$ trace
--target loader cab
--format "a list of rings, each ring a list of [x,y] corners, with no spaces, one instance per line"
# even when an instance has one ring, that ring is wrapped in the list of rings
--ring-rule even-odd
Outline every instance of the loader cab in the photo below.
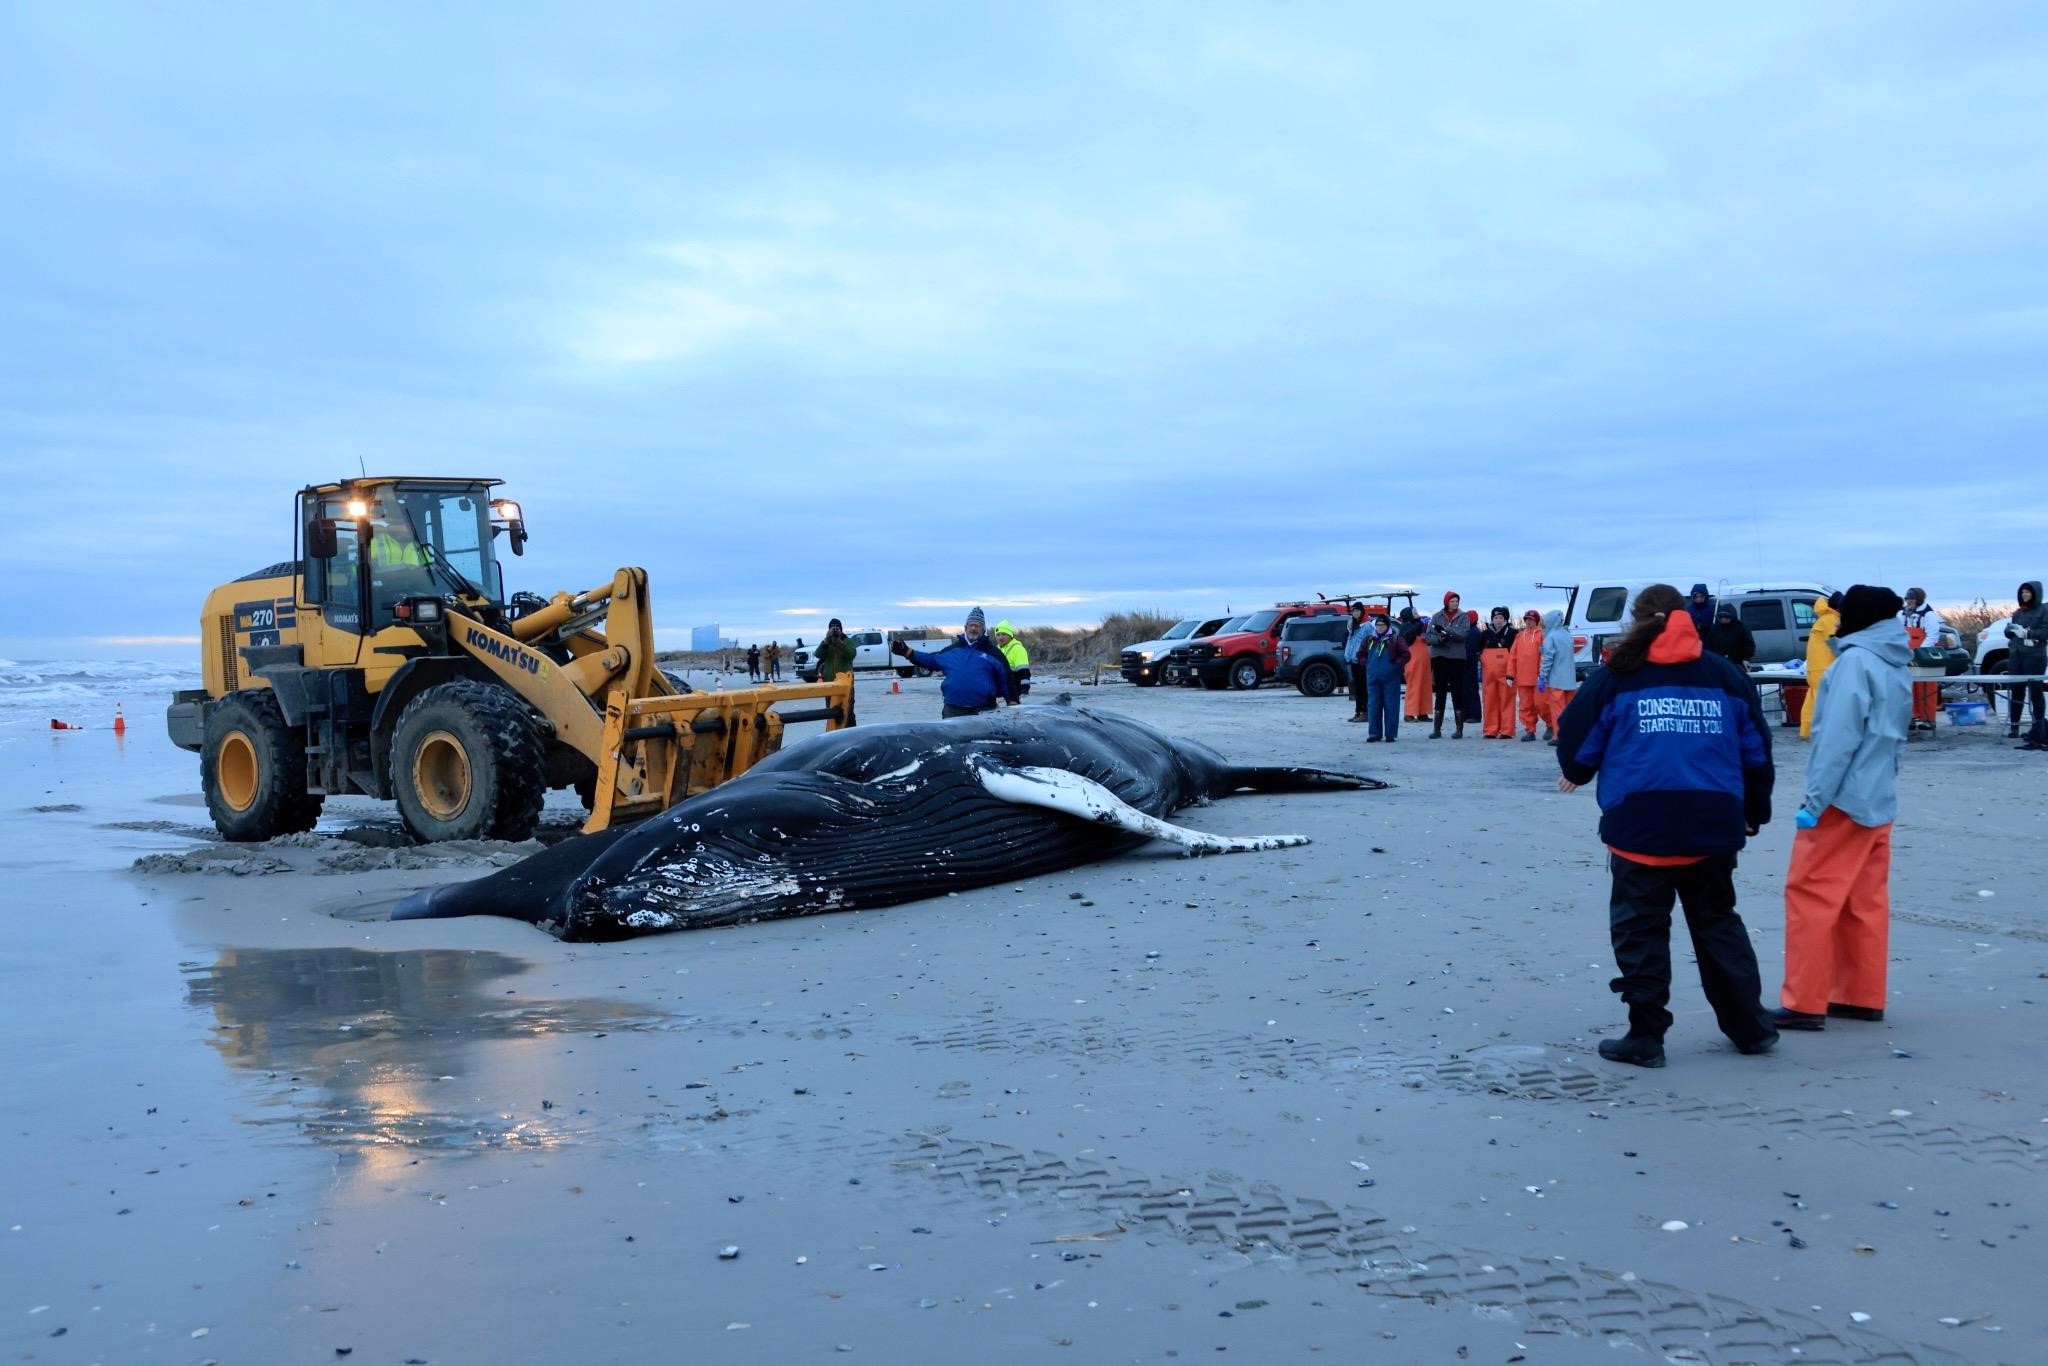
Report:
[[[490,498],[496,480],[370,480],[304,489],[300,494],[301,566],[305,602],[318,609],[328,628],[368,636],[388,627],[415,624],[406,618],[414,600],[458,598],[477,606],[502,607],[506,598],[502,566],[496,556],[496,539],[507,536],[515,552],[522,550],[526,533],[516,504]]]

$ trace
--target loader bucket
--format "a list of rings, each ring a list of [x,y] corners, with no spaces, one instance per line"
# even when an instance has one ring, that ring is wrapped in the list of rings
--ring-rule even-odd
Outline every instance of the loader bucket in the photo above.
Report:
[[[829,731],[843,726],[851,708],[853,682],[850,675],[831,682],[741,690],[629,697],[625,689],[613,689],[606,702],[594,802],[583,832],[592,833],[658,813],[674,803],[723,783],[779,749],[785,724],[823,719]],[[778,711],[776,706],[802,702],[815,704]]]

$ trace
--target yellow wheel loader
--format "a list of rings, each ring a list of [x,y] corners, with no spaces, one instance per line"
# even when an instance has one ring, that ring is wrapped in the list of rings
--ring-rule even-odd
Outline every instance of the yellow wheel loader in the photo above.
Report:
[[[547,789],[575,787],[589,809],[586,832],[638,819],[734,776],[779,747],[785,724],[821,720],[835,730],[850,716],[852,681],[694,693],[656,667],[646,571],[620,568],[608,583],[579,593],[506,594],[498,544],[522,554],[528,535],[519,504],[495,496],[497,479],[365,478],[303,488],[298,495],[294,558],[223,585],[208,596],[200,621],[204,688],[176,693],[167,717],[172,742],[201,756],[201,781],[214,824],[228,840],[255,841],[314,827],[327,795],[355,794],[395,801],[407,829],[422,841],[474,838],[522,840],[533,832]],[[776,711],[776,703],[817,702],[807,711]]]

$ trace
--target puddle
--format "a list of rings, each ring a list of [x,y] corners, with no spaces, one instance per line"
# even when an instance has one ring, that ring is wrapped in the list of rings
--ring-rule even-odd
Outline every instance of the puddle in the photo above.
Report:
[[[555,1040],[660,1028],[669,1018],[663,1013],[595,999],[535,1000],[508,993],[508,982],[528,970],[526,961],[495,952],[434,949],[384,953],[345,948],[226,950],[210,965],[186,964],[188,1003],[213,1017],[210,1041],[232,1068],[260,1076],[261,1107],[242,1118],[256,1127],[353,1154],[558,1147],[595,1138],[597,1121],[569,1103],[545,1110],[543,1097],[574,1095],[579,1079]]]

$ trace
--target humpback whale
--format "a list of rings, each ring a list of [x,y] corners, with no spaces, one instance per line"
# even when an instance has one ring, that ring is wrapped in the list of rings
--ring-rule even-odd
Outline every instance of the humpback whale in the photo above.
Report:
[[[592,941],[895,904],[1062,870],[1162,839],[1197,854],[1284,848],[1309,842],[1302,836],[1230,837],[1186,829],[1167,819],[1182,807],[1239,792],[1310,792],[1385,788],[1379,780],[1314,768],[1236,766],[1205,745],[1172,737],[1129,717],[1092,711],[1063,701],[960,719],[863,726],[818,735],[766,758],[742,775],[638,824],[570,839],[490,876],[415,893],[394,909],[394,920],[485,914],[522,919],[570,940]]]

